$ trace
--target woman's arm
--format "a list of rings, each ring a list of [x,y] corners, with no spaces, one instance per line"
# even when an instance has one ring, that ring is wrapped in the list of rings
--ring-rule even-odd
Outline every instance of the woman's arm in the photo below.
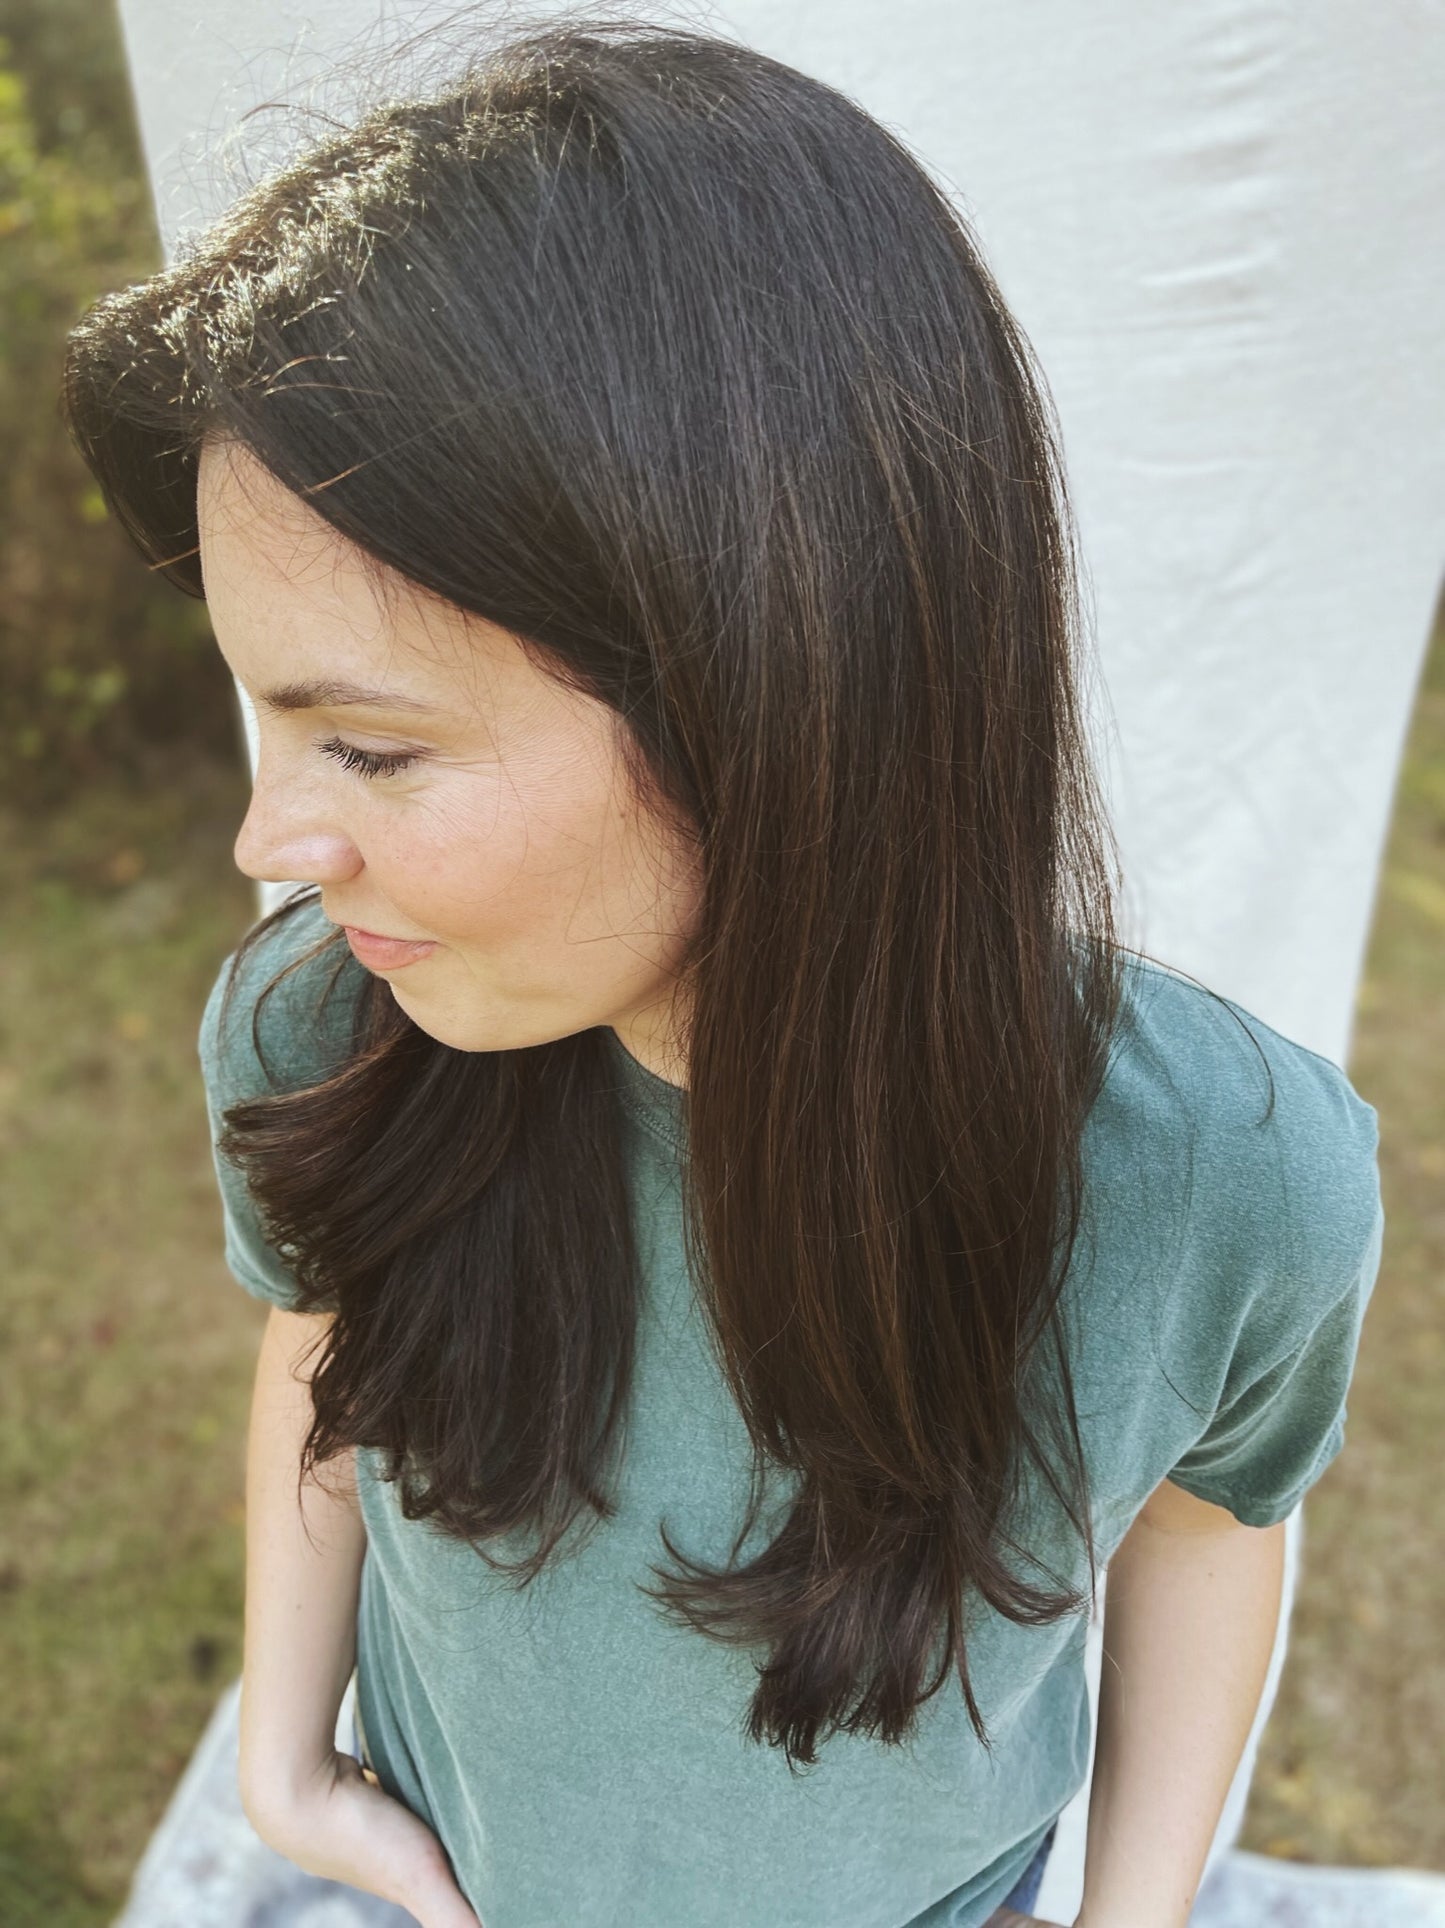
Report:
[[[313,1418],[305,1353],[330,1324],[330,1315],[300,1314],[273,1307],[262,1337],[252,1398],[246,1468],[246,1563],[244,1649],[240,1712],[239,1781],[243,1809],[259,1832],[292,1802],[297,1790],[333,1760],[337,1714],[355,1663],[357,1605],[366,1534],[356,1495],[354,1455],[328,1462],[320,1471],[339,1496],[310,1479],[296,1496],[300,1450]]]
[[[1136,1518],[1107,1567],[1096,1755],[1089,1804],[1083,1899],[1075,1928],[1185,1928],[1204,1865],[1260,1699],[1275,1639],[1283,1582],[1285,1524],[1253,1528],[1164,1480]]]

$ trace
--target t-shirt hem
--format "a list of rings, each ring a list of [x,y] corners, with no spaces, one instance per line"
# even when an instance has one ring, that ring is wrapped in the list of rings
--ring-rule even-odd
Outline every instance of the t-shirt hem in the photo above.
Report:
[[[1274,1526],[1287,1518],[1299,1505],[1315,1481],[1309,1480],[1285,1499],[1263,1500],[1212,1490],[1172,1471],[1168,1476],[1171,1482],[1197,1498],[1228,1510],[1241,1524],[1259,1527]]]

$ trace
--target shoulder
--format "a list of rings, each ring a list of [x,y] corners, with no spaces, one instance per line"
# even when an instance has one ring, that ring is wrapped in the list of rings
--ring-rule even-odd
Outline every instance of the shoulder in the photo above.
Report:
[[[1380,1232],[1379,1117],[1335,1062],[1282,1033],[1242,1005],[1163,965],[1131,954],[1127,959],[1121,1019],[1100,1099],[1099,1144],[1112,1171],[1127,1173],[1151,1218],[1168,1217],[1175,1225],[1181,1280],[1193,1277],[1216,1298],[1218,1313],[1233,1326],[1248,1316],[1257,1344],[1281,1353],[1353,1288]]]
[[[278,1089],[296,1089],[320,1079],[346,1056],[358,997],[369,977],[352,955],[340,932],[322,915],[318,896],[297,898],[252,927],[220,965],[205,1003],[196,1044],[206,1087],[223,1105]]]

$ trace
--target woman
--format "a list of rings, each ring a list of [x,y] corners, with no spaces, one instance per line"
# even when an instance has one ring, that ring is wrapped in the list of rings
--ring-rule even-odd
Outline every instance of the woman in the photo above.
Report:
[[[1100,1565],[1111,1564],[1082,1928],[1182,1925],[1263,1683],[1279,1602],[1282,1521],[1342,1446],[1345,1396],[1382,1241],[1375,1114],[1332,1063],[1116,939],[1109,832],[1086,751],[1071,514],[1042,380],[959,215],[896,140],[840,93],[749,49],[685,31],[578,17],[509,40],[442,90],[380,106],[247,194],[170,269],[100,301],[72,331],[63,402],[76,443],[151,566],[209,604],[219,648],[259,711],[260,762],[235,857],[245,874],[304,886],[224,963],[199,1041],[232,1271],[269,1304],[250,1427],[240,1786],[257,1831],[303,1867],[402,1902],[427,1928],[955,1928],[1028,1920],[1056,1819],[1089,1765],[1084,1635]],[[354,1666],[363,1767],[333,1741]]]

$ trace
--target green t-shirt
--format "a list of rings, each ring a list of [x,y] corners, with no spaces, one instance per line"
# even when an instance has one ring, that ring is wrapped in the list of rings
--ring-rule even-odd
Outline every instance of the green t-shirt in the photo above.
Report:
[[[358,1618],[357,1692],[362,1733],[382,1783],[439,1834],[463,1891],[487,1928],[976,1928],[1015,1885],[1053,1819],[1084,1782],[1090,1745],[1084,1614],[1032,1629],[983,1611],[969,1640],[971,1677],[995,1745],[991,1760],[972,1731],[955,1674],[922,1709],[915,1739],[899,1749],[847,1734],[820,1743],[818,1766],[791,1778],[779,1749],[750,1743],[739,1730],[756,1681],[754,1656],[675,1625],[638,1589],[666,1559],[658,1520],[692,1557],[723,1565],[742,1514],[749,1458],[745,1429],[712,1358],[681,1247],[679,1164],[686,1138],[681,1091],[641,1066],[606,1027],[618,1080],[645,1288],[632,1420],[616,1517],[522,1593],[427,1522],[407,1522],[366,1449],[356,1455],[367,1541]],[[1342,1448],[1346,1393],[1382,1244],[1377,1116],[1335,1064],[1159,965],[1128,960],[1128,1010],[1084,1138],[1090,1210],[1062,1297],[1099,1554],[1105,1561],[1164,1476],[1257,1527],[1283,1520]],[[228,958],[208,1001],[198,1041],[213,1132],[226,1105],[267,1090],[249,1037],[254,996],[277,966],[325,929],[315,900],[261,941],[238,985],[223,1041],[216,1026]],[[294,974],[261,1013],[266,1054],[299,1083],[333,1065],[345,998],[321,1027],[307,1004],[328,967]],[[263,1236],[240,1174],[218,1159],[228,1266],[251,1294],[286,1306],[295,1282]],[[1088,1568],[1077,1539],[1026,1478],[1051,1572],[1086,1586]],[[1273,1116],[1259,1054],[1230,1011],[1247,1019],[1276,1080]]]

